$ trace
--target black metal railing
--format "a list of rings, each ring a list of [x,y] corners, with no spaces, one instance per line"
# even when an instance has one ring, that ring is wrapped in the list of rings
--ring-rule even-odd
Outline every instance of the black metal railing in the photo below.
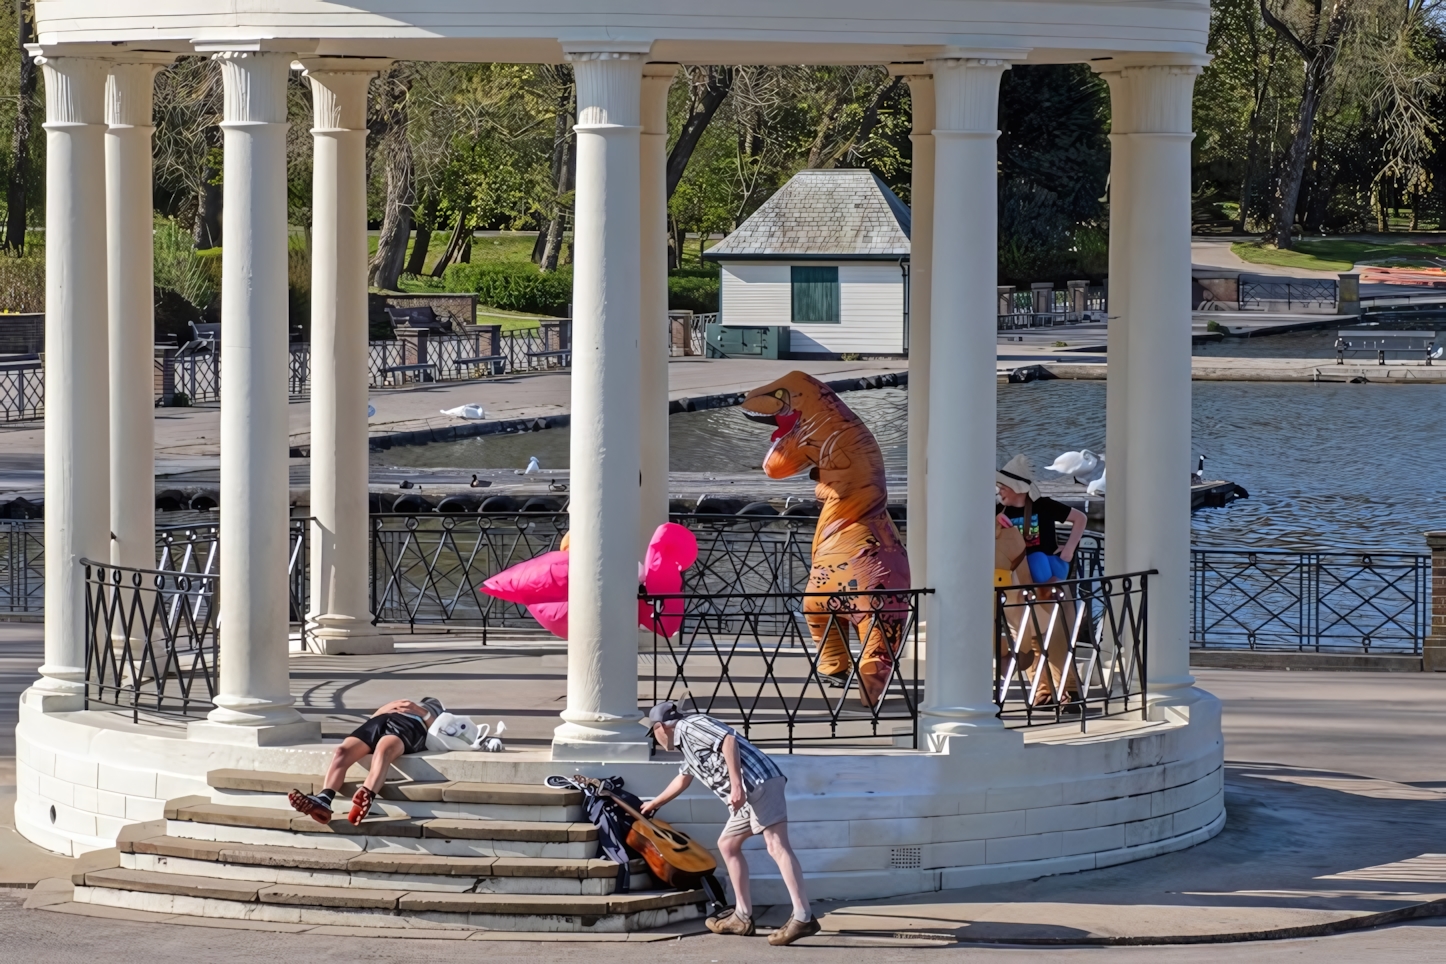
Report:
[[[994,700],[1005,723],[1025,726],[1077,721],[1084,732],[1089,719],[1138,712],[1145,718],[1148,647],[1148,581],[1153,571],[1111,576],[1093,576],[1040,585],[1001,587],[995,590],[995,673]]]
[[[215,575],[126,568],[82,559],[85,576],[85,705],[108,705],[130,710],[134,721],[142,711],[190,716],[211,709],[216,692],[219,649]]]
[[[44,606],[44,549],[42,520],[0,519],[0,611],[12,613],[42,613]]]
[[[1337,305],[1337,281],[1324,279],[1247,279],[1242,277],[1239,282],[1239,310],[1266,310],[1272,308],[1281,308],[1287,310],[1298,308],[1327,308],[1334,309]]]
[[[0,363],[0,420],[11,421],[41,418],[44,406],[44,377],[42,364],[38,357],[30,356],[22,359]]]
[[[918,747],[918,712],[922,690],[917,657],[920,634],[919,601],[929,590],[824,593],[751,593],[639,595],[653,615],[652,651],[643,655],[651,670],[640,671],[640,697],[654,702],[665,699],[683,700],[685,708],[709,714],[740,729],[751,742],[789,749],[826,740],[831,745]],[[667,636],[668,620],[676,620],[675,634]]]
[[[1193,549],[1191,577],[1192,610],[1191,646],[1203,648],[1418,654],[1430,626],[1430,555],[1408,553],[1308,552]]]

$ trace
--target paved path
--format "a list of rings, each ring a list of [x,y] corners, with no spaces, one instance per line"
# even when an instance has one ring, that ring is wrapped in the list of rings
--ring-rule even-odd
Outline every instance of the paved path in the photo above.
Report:
[[[1446,757],[1446,676],[1432,674],[1287,672],[1196,669],[1200,685],[1222,697],[1227,748],[1227,827],[1216,839],[1190,850],[1107,870],[883,901],[819,905],[831,935],[814,942],[890,962],[921,953],[910,945],[949,954],[957,942],[1080,941],[1256,932],[1318,925],[1446,897]],[[564,646],[543,639],[482,648],[477,639],[418,636],[389,656],[292,659],[293,692],[333,738],[348,730],[377,703],[424,688],[479,719],[506,718],[513,748],[539,748],[547,742],[565,691]],[[0,898],[0,961],[62,931],[76,952],[108,938],[118,942],[110,953],[91,959],[173,961],[197,951],[285,958],[425,960],[423,949],[413,943],[337,937],[335,946],[316,937],[142,924],[23,912]],[[758,959],[775,951],[760,940],[741,943],[705,935],[670,944],[642,947],[509,945],[507,959],[590,960],[726,961]],[[1367,934],[1252,946],[1250,961],[1331,953],[1338,960],[1421,959],[1443,933],[1423,924]],[[14,697],[32,676],[41,651],[38,624],[0,624],[0,753],[13,753]],[[44,854],[0,825],[0,882],[65,874],[73,864]],[[1217,960],[1207,949],[1110,949],[1091,952],[1121,960],[1178,961]],[[13,758],[0,758],[0,814],[13,790]],[[467,951],[441,941],[426,943],[433,960],[462,960]],[[977,951],[970,958],[1042,960],[1042,951]],[[765,925],[785,911],[773,908],[762,917]]]

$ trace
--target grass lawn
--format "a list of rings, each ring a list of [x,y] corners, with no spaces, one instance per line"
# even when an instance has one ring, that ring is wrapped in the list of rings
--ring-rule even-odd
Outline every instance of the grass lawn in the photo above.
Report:
[[[1336,239],[1304,239],[1297,242],[1295,249],[1285,251],[1252,242],[1239,242],[1232,244],[1232,251],[1243,260],[1252,263],[1324,271],[1350,271],[1356,264],[1365,263],[1398,267],[1441,266],[1435,259],[1446,258],[1446,244]]]

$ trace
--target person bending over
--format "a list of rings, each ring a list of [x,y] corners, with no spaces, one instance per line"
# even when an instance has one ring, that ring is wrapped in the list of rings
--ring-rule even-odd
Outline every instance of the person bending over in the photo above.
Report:
[[[368,755],[372,757],[369,774],[364,782],[355,792],[347,819],[354,825],[359,824],[369,813],[376,796],[384,783],[389,768],[402,754],[425,751],[429,726],[446,708],[434,697],[424,697],[419,701],[397,700],[380,707],[368,720],[349,735],[335,751],[321,791],[309,795],[294,788],[287,797],[293,808],[322,824],[329,824],[333,816],[332,805],[350,767]]]
[[[1003,526],[1014,525],[1022,532],[1026,548],[1026,558],[1031,578],[1037,585],[1067,579],[1074,553],[1086,528],[1087,518],[1084,513],[1051,498],[1043,497],[1034,478],[1032,465],[1026,456],[1018,455],[995,473],[998,497],[1003,509],[998,522]],[[1066,522],[1070,524],[1072,530],[1062,546],[1058,541],[1056,526]]]
[[[784,787],[787,780],[774,762],[726,724],[703,714],[682,716],[673,702],[667,700],[653,707],[643,725],[649,726],[658,744],[666,750],[679,749],[684,757],[678,776],[657,796],[644,802],[642,812],[648,817],[686,790],[697,776],[726,804],[731,814],[717,842],[735,892],[735,907],[707,919],[706,925],[714,934],[754,935],[748,868],[741,849],[747,837],[761,833],[770,855],[779,868],[793,904],[793,917],[769,937],[769,944],[785,945],[820,932],[804,889],[802,869],[789,841]]]

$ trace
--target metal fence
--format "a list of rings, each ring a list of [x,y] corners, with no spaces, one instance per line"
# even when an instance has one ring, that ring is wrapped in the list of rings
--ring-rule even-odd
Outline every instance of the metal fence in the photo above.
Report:
[[[643,661],[650,669],[640,672],[640,695],[654,702],[665,699],[683,700],[685,707],[707,713],[742,730],[751,742],[793,748],[825,740],[834,745],[918,747],[918,710],[922,689],[918,672],[919,600],[928,590],[825,593],[692,593],[639,596],[653,616],[652,648]]]
[[[39,520],[0,519],[0,611],[12,613],[27,613],[38,614],[43,612],[44,590],[43,522]]]
[[[1430,556],[1425,554],[1211,550],[1192,551],[1192,646],[1201,648],[1418,654],[1430,627]]]
[[[33,419],[42,417],[44,402],[44,378],[42,364],[38,358],[0,363],[0,420],[9,421]]]
[[[1322,279],[1247,279],[1242,277],[1239,282],[1239,310],[1291,310],[1301,308],[1334,309],[1337,304],[1337,281]]]
[[[1103,286],[1086,286],[1082,284],[1072,284],[1065,289],[1039,288],[1020,290],[1007,286],[1000,286],[998,292],[997,327],[1001,330],[1016,330],[1032,328],[1043,328],[1105,321],[1107,312],[1107,289]]]
[[[1119,715],[1138,710],[1145,719],[1148,646],[1148,578],[1154,571],[1102,577],[1090,576],[1050,584],[1001,588],[995,591],[995,674],[994,697],[1002,720],[1026,726],[1076,720],[1084,732],[1089,719]]]

